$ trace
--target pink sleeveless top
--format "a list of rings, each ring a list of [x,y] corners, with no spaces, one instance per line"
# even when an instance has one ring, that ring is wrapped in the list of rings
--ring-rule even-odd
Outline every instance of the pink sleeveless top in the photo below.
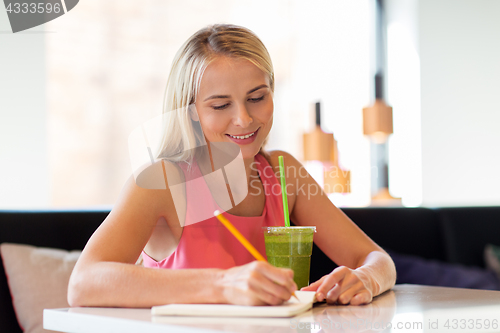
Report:
[[[214,216],[203,221],[185,226],[177,248],[171,255],[158,262],[143,252],[143,262],[145,267],[174,269],[191,268],[218,268],[225,269],[245,264],[256,260],[243,246]],[[265,193],[265,205],[261,216],[251,217],[234,216],[226,212],[222,213],[258,251],[266,258],[262,227],[269,226],[283,226],[284,224],[281,188],[272,168],[262,155],[256,154],[255,159],[257,168]],[[203,195],[211,196],[208,186],[204,184],[203,188],[193,188],[186,184],[186,192],[195,191]],[[186,221],[189,221],[189,215],[192,208],[186,207]],[[187,205],[200,205],[204,202],[187,202]],[[199,169],[194,171],[201,175]],[[192,168],[197,168],[194,163]],[[186,193],[188,198],[190,193]],[[215,206],[214,210],[219,208]]]

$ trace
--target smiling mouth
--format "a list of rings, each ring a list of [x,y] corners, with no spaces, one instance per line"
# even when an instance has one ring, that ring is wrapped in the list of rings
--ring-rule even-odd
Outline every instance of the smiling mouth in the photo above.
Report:
[[[247,139],[253,136],[257,133],[258,129],[257,130],[251,133],[245,135],[239,136],[234,136],[229,134],[225,134],[228,135],[230,137],[237,139]]]

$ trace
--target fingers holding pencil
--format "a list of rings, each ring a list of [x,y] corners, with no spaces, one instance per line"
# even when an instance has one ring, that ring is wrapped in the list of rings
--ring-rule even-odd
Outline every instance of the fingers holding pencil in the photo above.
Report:
[[[273,302],[267,302],[270,304],[279,304],[290,299],[297,287],[293,279],[293,271],[289,269],[279,268],[273,266],[265,262],[254,262],[249,264],[249,268],[254,270],[254,276],[261,278],[253,280],[258,283],[256,287],[260,289],[264,292],[262,296],[264,299],[268,299],[268,294]]]
[[[265,262],[259,261],[254,261],[242,266],[237,266],[224,271],[219,282],[222,287],[224,297],[227,303],[245,305],[278,305],[290,299],[293,291],[297,289],[293,280],[293,276],[287,269],[277,268]]]

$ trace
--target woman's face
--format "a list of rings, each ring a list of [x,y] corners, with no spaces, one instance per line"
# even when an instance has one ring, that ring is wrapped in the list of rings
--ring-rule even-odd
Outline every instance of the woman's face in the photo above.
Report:
[[[208,142],[233,142],[239,145],[244,159],[254,157],[259,151],[272,126],[273,112],[273,98],[268,76],[264,72],[247,60],[227,57],[219,57],[210,64],[206,69],[201,80],[199,92],[195,103],[202,129]]]

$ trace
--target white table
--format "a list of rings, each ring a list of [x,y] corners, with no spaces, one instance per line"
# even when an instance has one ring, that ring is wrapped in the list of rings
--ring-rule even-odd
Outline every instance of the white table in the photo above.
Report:
[[[325,304],[316,304],[311,310],[293,318],[279,318],[179,317],[151,316],[150,309],[100,308],[77,308],[44,310],[44,328],[57,331],[79,333],[118,332],[122,333],[163,332],[203,333],[224,332],[251,333],[312,332],[448,332],[500,332],[500,291],[491,291],[409,285],[398,285],[391,290],[375,298],[371,304],[362,306],[329,306]]]

